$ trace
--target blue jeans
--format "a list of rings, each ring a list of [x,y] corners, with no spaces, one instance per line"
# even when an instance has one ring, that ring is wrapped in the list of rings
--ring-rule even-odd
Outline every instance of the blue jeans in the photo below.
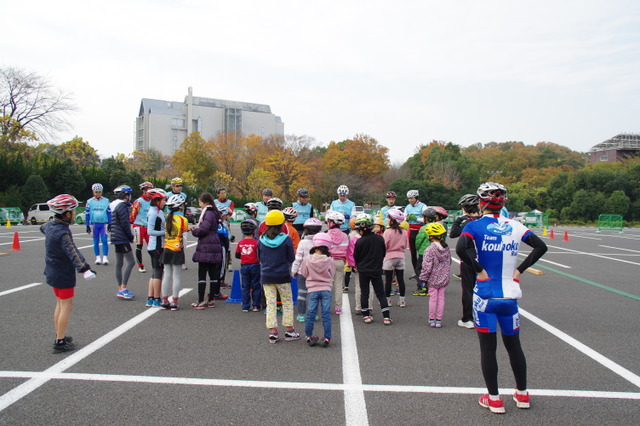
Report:
[[[326,290],[322,291],[311,292],[307,294],[307,313],[305,321],[305,335],[308,337],[313,336],[313,331],[318,304],[321,308],[324,333],[324,337],[331,340],[331,291]]]
[[[251,306],[259,308],[261,307],[262,288],[260,282],[260,266],[259,262],[254,264],[246,264],[241,266],[241,278],[242,310],[249,310]]]

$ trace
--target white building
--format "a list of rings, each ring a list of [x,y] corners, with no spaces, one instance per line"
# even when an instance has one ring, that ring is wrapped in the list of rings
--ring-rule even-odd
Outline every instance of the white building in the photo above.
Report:
[[[136,122],[134,150],[143,151],[153,148],[166,155],[172,155],[183,141],[185,137],[195,131],[199,132],[204,139],[208,139],[220,132],[239,131],[246,135],[253,134],[266,138],[272,135],[284,135],[284,124],[279,116],[272,114],[269,105],[197,97],[193,96],[191,86],[184,102],[167,101],[143,98]]]

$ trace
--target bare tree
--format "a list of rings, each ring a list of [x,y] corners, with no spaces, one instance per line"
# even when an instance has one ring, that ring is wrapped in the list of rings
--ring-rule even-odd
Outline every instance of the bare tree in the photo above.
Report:
[[[44,140],[52,139],[58,132],[69,129],[70,125],[66,118],[67,114],[75,110],[70,94],[59,89],[55,89],[47,79],[37,74],[11,67],[0,68],[0,104],[2,116],[11,118],[1,123],[13,123],[14,125],[0,125],[1,136],[9,140],[15,139],[19,131],[25,129],[33,132]]]

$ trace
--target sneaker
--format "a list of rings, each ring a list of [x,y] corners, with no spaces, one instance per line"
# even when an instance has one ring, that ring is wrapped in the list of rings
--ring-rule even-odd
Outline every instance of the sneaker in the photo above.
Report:
[[[96,265],[101,265],[102,263],[102,258],[99,256],[97,256],[95,262]]]
[[[357,309],[356,311],[355,309],[355,315],[363,315],[361,310]]]
[[[189,268],[185,265],[187,264],[182,264],[181,267],[182,270],[186,270]]]
[[[502,414],[506,412],[502,398],[500,398],[497,400],[491,400],[488,394],[484,394],[486,395],[481,396],[478,401],[480,406],[487,408],[493,413]]]
[[[52,352],[55,354],[71,351],[75,349],[75,345],[70,341],[65,338],[62,343],[54,343]]]
[[[207,303],[207,307],[210,308],[215,308],[215,302],[212,300],[208,300]]]
[[[459,281],[461,278],[462,277],[458,274],[452,274],[454,278],[458,279]]]
[[[440,320],[436,320],[435,323],[435,328],[441,328],[442,326],[442,321]]]
[[[321,345],[325,348],[328,347],[330,343],[330,339],[325,337],[324,339],[323,337],[323,345]]]
[[[226,295],[221,293],[212,297],[213,300],[225,300],[229,297]]]
[[[161,299],[158,298],[153,300],[153,308],[160,308],[162,303]]]
[[[319,339],[317,336],[308,336],[306,339],[306,341],[310,347],[315,346]]]
[[[413,276],[409,277],[409,279],[413,279],[411,280],[417,279],[417,275],[414,274]]]
[[[243,309],[242,311],[243,313],[247,313],[250,311],[247,309]]]
[[[146,273],[146,270],[143,264],[139,264],[138,271],[142,273]]]
[[[429,326],[432,327],[436,327],[436,320],[434,319],[430,320],[429,321]]]
[[[191,307],[192,308],[196,310],[203,310],[207,308],[207,303],[203,301],[201,302],[195,302],[190,305]]]
[[[170,303],[169,305],[169,309],[172,311],[176,311],[179,310],[179,305],[176,303]]]
[[[154,302],[153,298],[148,298],[145,304],[145,307],[151,307],[153,306],[153,302]]]
[[[425,288],[420,288],[422,289],[418,289],[411,294],[414,296],[428,296],[429,294],[427,289]]]
[[[284,340],[286,341],[290,341],[299,340],[301,335],[294,330],[291,331],[289,331],[285,332],[285,336]]]
[[[398,304],[399,307],[406,307],[406,302],[404,301],[400,301]]]
[[[251,310],[254,312],[259,312],[260,310],[260,308],[256,307],[255,307]]]
[[[466,321],[458,320],[458,326],[470,329],[476,328],[473,321]]]
[[[130,292],[127,288],[123,288],[125,289],[118,290],[116,296],[119,298],[129,300],[134,298],[135,296],[134,294]]]
[[[527,394],[520,394],[516,391],[513,396],[513,399],[516,403],[517,408],[523,409],[527,409],[530,408],[530,396],[528,392],[525,393]]]
[[[391,318],[384,318],[383,322],[385,326],[386,325],[390,325],[394,322],[393,321]]]
[[[102,259],[102,264],[105,265],[109,265],[109,262],[107,256],[103,256]]]
[[[348,287],[344,287],[343,289],[343,293],[349,293],[349,289]]]
[[[269,343],[277,343],[279,339],[278,333],[277,332],[275,333],[270,333],[268,339],[269,339]]]
[[[400,294],[400,290],[398,289],[394,289],[393,292],[393,294],[398,295]]]
[[[335,314],[338,315],[340,315],[342,313],[342,309],[340,308],[336,308],[335,310]]]
[[[296,318],[297,321],[303,323],[304,323],[306,318],[305,317],[304,315],[298,315]]]
[[[373,322],[373,317],[368,315],[366,317],[365,315],[363,319],[364,323],[370,324],[369,323]]]

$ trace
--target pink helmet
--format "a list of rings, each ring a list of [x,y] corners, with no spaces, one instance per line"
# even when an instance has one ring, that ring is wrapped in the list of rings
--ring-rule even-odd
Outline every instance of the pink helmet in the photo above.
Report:
[[[304,221],[303,227],[307,227],[316,226],[322,227],[322,222],[318,219],[314,217],[315,218],[310,218]]]
[[[314,247],[327,246],[325,247],[330,248],[333,244],[330,236],[326,233],[319,233],[313,236],[313,243]]]
[[[71,195],[67,194],[60,194],[52,199],[47,201],[47,204],[54,213],[58,214],[62,214],[68,211],[72,211],[78,206],[78,202],[76,198]]]
[[[388,212],[388,216],[398,222],[402,222],[405,218],[405,216],[403,212],[397,209],[390,209]]]

